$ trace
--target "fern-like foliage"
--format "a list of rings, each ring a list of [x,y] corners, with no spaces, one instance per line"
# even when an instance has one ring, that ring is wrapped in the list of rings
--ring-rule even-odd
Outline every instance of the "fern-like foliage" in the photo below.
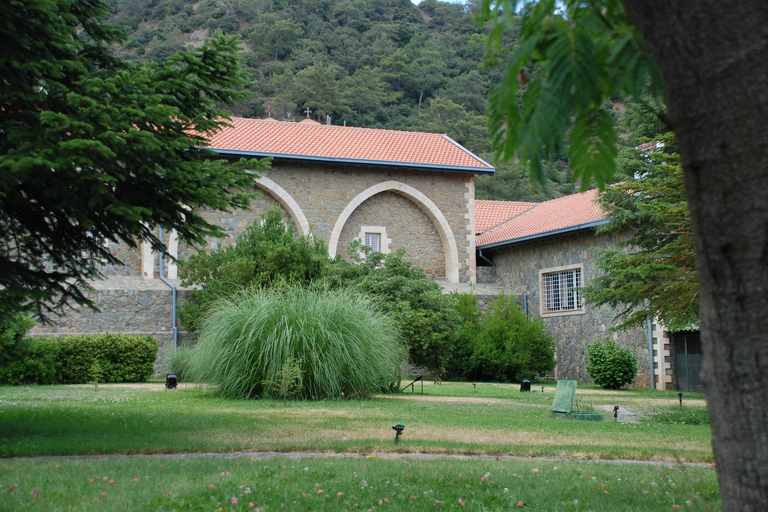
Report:
[[[490,22],[487,55],[494,56],[504,52],[504,46],[511,33],[517,30],[517,41],[503,68],[501,81],[489,97],[489,129],[497,158],[507,160],[517,157],[530,168],[532,178],[543,183],[545,179],[542,161],[568,153],[575,181],[580,181],[583,191],[595,183],[600,189],[612,181],[616,167],[617,137],[612,118],[602,104],[617,95],[641,96],[649,87],[656,95],[660,94],[660,76],[644,40],[628,22],[623,8],[618,0],[598,0],[587,2],[575,0],[542,0],[534,4],[512,0],[481,0],[477,15],[478,23]]]

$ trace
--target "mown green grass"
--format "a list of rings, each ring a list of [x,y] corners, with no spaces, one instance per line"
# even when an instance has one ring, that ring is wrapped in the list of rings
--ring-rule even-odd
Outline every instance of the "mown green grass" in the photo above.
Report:
[[[285,406],[278,400],[232,400],[216,398],[199,388],[162,391],[104,385],[93,387],[58,386],[0,387],[0,457],[48,455],[269,451],[383,452],[387,451],[558,457],[588,459],[625,459],[712,462],[710,426],[654,422],[632,423],[566,421],[553,419],[549,411],[554,390],[543,393],[521,393],[509,385],[478,385],[471,395],[451,399],[448,395],[452,385],[424,386],[431,394],[384,395],[365,400],[294,401]],[[398,422],[407,425],[401,442],[395,446],[392,426]],[[637,400],[630,395],[618,394],[605,398],[624,407],[624,401]],[[602,395],[590,394],[589,399],[600,402]]]
[[[424,387],[424,394],[430,396],[453,396],[489,398],[506,398],[514,400],[526,400],[530,402],[544,404],[551,404],[556,387],[556,382],[548,381],[532,383],[532,393],[520,393],[520,384],[482,383],[460,382],[444,382],[438,386],[430,380],[426,380]],[[679,404],[678,392],[672,391],[663,391],[640,388],[636,389],[608,390],[603,390],[597,386],[591,385],[578,384],[577,396],[589,393],[589,397],[597,403],[611,404],[615,402],[619,405],[639,400],[651,400],[659,405],[666,404]],[[705,396],[701,393],[685,392],[683,398],[684,405],[691,400],[704,400]],[[418,395],[422,393],[421,383],[417,381],[413,392]],[[404,386],[411,383],[412,379],[402,381]],[[412,390],[408,388],[404,393],[411,394]]]
[[[250,504],[262,511],[289,510],[475,510],[513,510],[550,511],[593,510],[632,511],[697,510],[721,510],[715,470],[709,467],[629,465],[558,461],[460,460],[451,459],[427,460],[406,457],[395,459],[375,459],[363,457],[276,458],[226,457],[154,457],[123,459],[106,457],[99,460],[9,460],[0,464],[0,484],[6,492],[16,483],[15,491],[0,493],[0,510],[193,510],[249,510]]]

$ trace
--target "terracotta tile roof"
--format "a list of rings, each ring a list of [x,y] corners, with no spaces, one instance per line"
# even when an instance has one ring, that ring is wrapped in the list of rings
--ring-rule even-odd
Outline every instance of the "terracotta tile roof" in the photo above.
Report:
[[[585,192],[574,194],[537,204],[521,214],[486,231],[477,237],[475,246],[480,247],[514,241],[523,238],[541,236],[554,232],[606,220],[606,216],[599,205],[595,200],[598,194],[597,190],[590,190]],[[476,224],[478,215],[476,208]]]
[[[299,123],[256,119],[234,118],[229,122],[233,127],[223,129],[210,137],[208,147],[223,153],[291,158],[314,159],[321,161],[337,161],[351,163],[364,163],[368,161],[381,165],[424,168],[432,167],[481,173],[493,173],[494,168],[445,135],[439,134],[337,126],[303,122]]]
[[[537,205],[537,203],[527,202],[485,200],[475,200],[475,221],[476,225],[475,230],[476,234],[480,234],[491,228],[500,224],[524,212]]]

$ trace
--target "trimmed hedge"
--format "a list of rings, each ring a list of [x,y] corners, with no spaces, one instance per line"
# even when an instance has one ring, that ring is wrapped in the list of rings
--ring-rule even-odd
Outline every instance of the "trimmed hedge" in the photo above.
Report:
[[[59,383],[68,384],[78,384],[96,381],[108,383],[146,381],[154,372],[154,364],[159,347],[155,338],[147,335],[107,334],[50,338],[28,338],[16,343],[13,351],[0,367],[0,383],[17,385],[24,383],[51,384]]]
[[[0,383],[4,384],[19,385],[27,383],[34,383],[46,385],[59,383],[57,368],[58,346],[54,339],[21,339],[3,353],[0,359]]]

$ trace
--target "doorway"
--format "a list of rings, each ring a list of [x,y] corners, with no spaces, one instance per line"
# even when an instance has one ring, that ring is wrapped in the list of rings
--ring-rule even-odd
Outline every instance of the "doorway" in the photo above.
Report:
[[[686,391],[699,392],[703,391],[700,375],[703,354],[699,332],[678,332],[673,334],[674,368],[675,385],[678,391]]]

